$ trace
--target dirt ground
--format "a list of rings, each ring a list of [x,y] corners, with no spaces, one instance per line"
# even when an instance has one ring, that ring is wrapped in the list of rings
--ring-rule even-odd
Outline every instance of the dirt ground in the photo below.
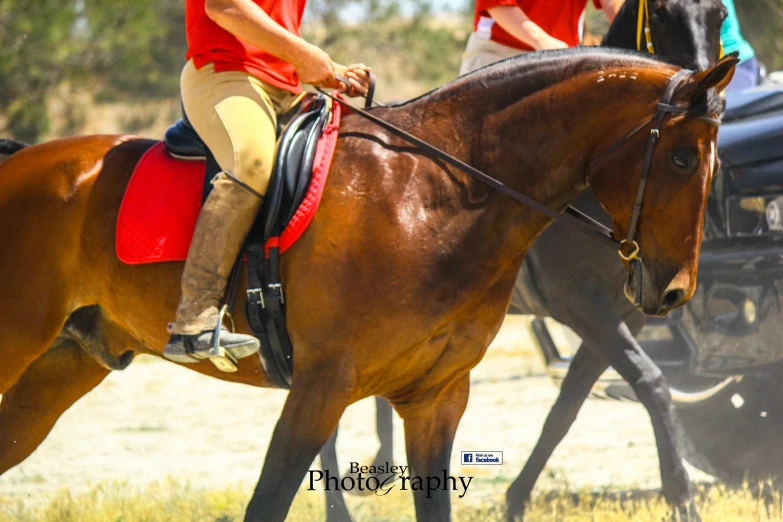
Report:
[[[64,415],[38,450],[20,465],[0,477],[0,496],[34,503],[63,488],[80,493],[91,484],[114,479],[141,486],[170,477],[186,478],[195,486],[208,488],[234,484],[251,485],[257,480],[271,433],[286,397],[286,393],[221,382],[159,360],[141,358],[123,372],[115,372]],[[546,377],[521,318],[510,316],[483,362],[474,370],[470,401],[454,444],[453,475],[475,475],[472,499],[480,498],[483,492],[499,493],[516,476],[533,448],[545,418],[559,390]],[[629,488],[654,489],[659,487],[658,462],[650,422],[643,408],[636,403],[589,399],[562,445],[555,452],[539,488],[566,481],[572,486],[622,490]],[[379,446],[374,431],[374,404],[370,398],[350,407],[341,421],[338,452],[343,470],[349,461],[368,463]],[[503,450],[504,465],[463,468],[459,462],[460,450]],[[395,457],[398,463],[405,462],[402,422],[395,416]],[[711,478],[690,468],[694,479],[707,482]]]

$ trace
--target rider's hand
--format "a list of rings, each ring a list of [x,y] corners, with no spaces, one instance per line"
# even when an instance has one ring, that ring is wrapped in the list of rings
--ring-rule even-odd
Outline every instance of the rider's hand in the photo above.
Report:
[[[328,54],[316,46],[309,44],[305,44],[293,64],[300,79],[304,83],[319,87],[332,88],[339,88],[342,84],[335,79],[335,66]]]
[[[353,97],[367,94],[369,86],[371,68],[363,64],[356,64],[345,66],[335,63],[334,65],[338,75],[342,76],[348,80],[350,84],[347,86],[341,83],[341,87],[337,90]]]
[[[558,49],[563,49],[568,48],[568,44],[560,40],[553,37],[547,36],[543,41],[539,42],[537,50]]]

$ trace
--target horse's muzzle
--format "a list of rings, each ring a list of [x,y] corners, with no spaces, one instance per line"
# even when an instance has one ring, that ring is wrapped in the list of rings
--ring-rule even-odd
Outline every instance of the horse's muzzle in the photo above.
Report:
[[[686,288],[682,288],[676,280],[669,280],[665,288],[661,289],[655,284],[655,280],[638,257],[629,262],[629,276],[624,288],[624,293],[637,309],[647,315],[664,316],[677,307],[683,304],[686,300]]]

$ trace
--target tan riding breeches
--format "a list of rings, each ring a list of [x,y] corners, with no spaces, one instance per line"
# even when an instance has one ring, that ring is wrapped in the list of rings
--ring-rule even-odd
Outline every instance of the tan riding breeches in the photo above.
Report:
[[[289,110],[298,98],[295,94],[268,84],[242,71],[229,71],[216,73],[211,63],[198,70],[189,60],[182,71],[181,83],[182,98],[185,111],[194,128],[209,148],[222,170],[230,173],[263,195],[266,191],[273,166],[275,150],[277,114]]]
[[[462,62],[460,70],[460,76],[495,62],[525,53],[527,51],[511,47],[489,40],[479,37],[475,32],[469,38],[465,51],[462,57]]]

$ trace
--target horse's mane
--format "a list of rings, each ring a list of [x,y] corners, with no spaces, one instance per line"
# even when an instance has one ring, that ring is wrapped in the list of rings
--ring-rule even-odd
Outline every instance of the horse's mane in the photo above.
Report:
[[[411,100],[391,106],[395,108],[403,108],[418,104],[428,103],[460,95],[473,90],[500,84],[512,87],[514,98],[518,100],[533,94],[541,90],[584,73],[611,68],[633,67],[656,68],[663,70],[672,70],[673,65],[648,53],[612,48],[582,46],[574,48],[526,53],[485,66]],[[704,98],[690,107],[688,116],[702,116],[720,112],[720,99],[712,88]]]
[[[8,139],[0,139],[0,155],[4,155],[8,156],[28,146],[28,145],[22,142],[14,140]]]
[[[8,139],[0,139],[0,162],[9,156],[29,146],[25,143],[14,140]]]

